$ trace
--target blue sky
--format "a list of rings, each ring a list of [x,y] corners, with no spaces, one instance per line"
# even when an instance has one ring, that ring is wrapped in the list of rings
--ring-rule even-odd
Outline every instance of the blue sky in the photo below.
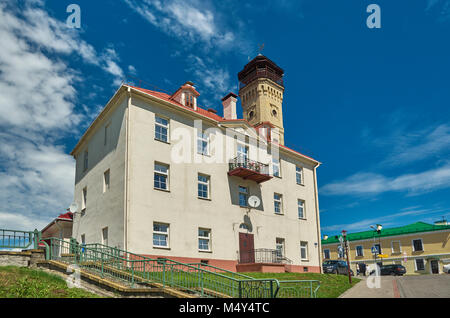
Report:
[[[43,1],[43,0],[0,2],[0,36],[2,43],[0,56],[0,227],[30,229],[41,228],[71,204],[73,196],[74,163],[69,154],[78,139],[125,78],[131,75],[151,84],[148,88],[172,92],[187,80],[193,81],[201,94],[199,104],[222,112],[220,98],[230,91],[237,92],[237,74],[264,42],[263,53],[285,70],[284,120],[286,145],[322,162],[318,172],[322,234],[332,235],[344,229],[351,231],[367,230],[377,222],[386,227],[403,225],[418,221],[432,222],[450,214],[450,45],[448,39],[450,28],[450,0],[394,1],[371,0],[338,1],[326,0],[276,1],[157,1],[147,0],[97,1],[73,0]],[[65,23],[68,14],[65,9],[73,2],[81,7],[81,29],[69,29]],[[369,29],[366,25],[367,5],[377,3],[381,9],[381,29]]]

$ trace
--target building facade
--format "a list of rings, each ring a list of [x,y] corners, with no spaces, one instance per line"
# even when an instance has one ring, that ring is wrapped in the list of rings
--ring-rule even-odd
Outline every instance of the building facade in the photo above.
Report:
[[[422,222],[417,222],[412,224],[400,227],[383,229],[379,231],[367,231],[347,234],[349,250],[349,259],[351,267],[356,274],[358,266],[362,263],[368,265],[376,263],[385,265],[390,264],[397,264],[405,266],[406,270],[406,275],[435,274],[443,273],[443,266],[450,263],[450,226],[445,222],[430,224]],[[345,255],[340,247],[340,242],[338,236],[334,236],[322,240],[323,260],[334,260],[338,259],[345,260]]]
[[[261,255],[275,256],[276,261],[284,264],[284,270],[321,272],[320,227],[316,172],[319,162],[284,146],[283,130],[281,116],[281,104],[283,89],[276,77],[282,78],[281,68],[273,75],[273,62],[262,55],[247,64],[247,74],[239,93],[246,116],[252,111],[258,122],[237,118],[236,103],[238,96],[232,92],[222,99],[224,116],[219,116],[213,109],[205,110],[197,105],[198,94],[192,82],[187,82],[171,95],[123,84],[81,138],[71,153],[76,160],[75,201],[80,209],[74,216],[73,235],[80,242],[89,243],[97,242],[156,258],[165,257],[184,262],[202,262],[235,271],[244,263],[256,263]],[[255,81],[259,83],[248,96],[246,87],[254,85]],[[275,113],[266,109],[276,106]],[[265,72],[256,72],[265,65]]]

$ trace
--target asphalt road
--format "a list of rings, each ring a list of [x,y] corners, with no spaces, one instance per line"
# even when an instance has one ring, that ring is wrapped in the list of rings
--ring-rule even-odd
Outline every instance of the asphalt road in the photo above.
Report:
[[[375,282],[374,277],[363,277],[361,282],[340,296],[340,298],[450,298],[450,274],[442,274],[440,275],[403,276],[381,276],[378,286]],[[369,278],[369,284],[366,282]]]
[[[432,275],[412,276],[408,276],[396,277],[398,289],[402,298],[450,298],[450,274],[443,274],[441,275]]]

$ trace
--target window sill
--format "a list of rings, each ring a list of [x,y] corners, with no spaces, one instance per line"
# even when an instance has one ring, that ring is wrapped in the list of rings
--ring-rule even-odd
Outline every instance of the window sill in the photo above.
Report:
[[[212,201],[211,198],[209,198],[197,197],[198,199],[208,201]]]
[[[170,145],[170,142],[169,141],[159,140],[161,139],[154,138],[155,141],[158,141],[163,143],[166,144]]]
[[[205,253],[212,253],[212,250],[198,250],[198,252]]]
[[[154,246],[153,244],[153,248],[156,249],[160,249],[169,250],[172,248],[168,247],[160,246]]]
[[[276,212],[273,214],[277,215],[284,216],[284,213],[276,213]]]
[[[304,186],[305,186],[304,183],[297,183],[297,185]]]
[[[305,221],[308,219],[304,218],[300,218],[300,217],[297,219]]]
[[[161,192],[166,192],[170,193],[170,190],[162,189],[154,187],[154,190],[163,191]]]

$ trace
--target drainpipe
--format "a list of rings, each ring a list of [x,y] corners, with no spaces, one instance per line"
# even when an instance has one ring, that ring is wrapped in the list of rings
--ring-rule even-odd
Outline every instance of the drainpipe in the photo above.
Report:
[[[314,175],[314,195],[315,197],[316,215],[317,235],[318,249],[319,267],[320,273],[323,273],[322,264],[322,260],[321,241],[320,220],[319,204],[318,199],[317,178],[317,174],[316,170],[319,165],[319,164],[315,166],[313,171]]]
[[[125,140],[126,140],[125,158],[126,162],[125,165],[125,192],[124,215],[124,250],[128,250],[128,223],[129,201],[129,155],[130,133],[130,118],[131,96],[131,89],[129,86],[127,89],[127,95],[128,101],[127,101],[126,124],[126,136]]]

